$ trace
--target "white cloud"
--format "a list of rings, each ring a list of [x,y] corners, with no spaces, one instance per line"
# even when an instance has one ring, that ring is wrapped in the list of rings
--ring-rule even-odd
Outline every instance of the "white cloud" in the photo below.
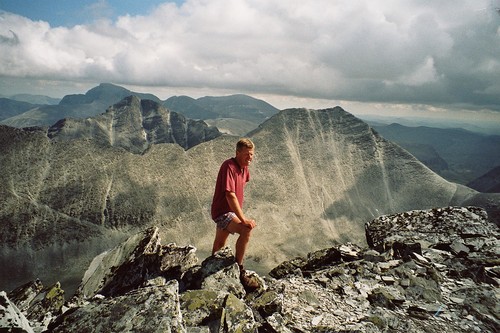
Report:
[[[76,80],[138,85],[197,87],[232,89],[246,93],[270,93],[329,99],[347,99],[360,101],[481,104],[481,98],[488,97],[488,105],[500,110],[500,96],[493,94],[500,72],[498,30],[500,17],[486,0],[424,2],[420,1],[339,1],[319,0],[313,1],[231,0],[188,0],[181,6],[166,2],[147,16],[125,15],[114,21],[100,19],[88,25],[81,25],[70,28],[51,28],[46,22],[37,22],[6,12],[0,13],[0,76],[42,79]],[[99,5],[108,5],[104,0]]]

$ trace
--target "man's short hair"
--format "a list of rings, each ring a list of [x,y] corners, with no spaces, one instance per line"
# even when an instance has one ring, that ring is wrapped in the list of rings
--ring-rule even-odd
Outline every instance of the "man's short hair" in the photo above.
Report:
[[[236,145],[236,150],[239,151],[245,147],[249,149],[254,149],[254,144],[250,139],[246,138],[243,138],[239,140]]]

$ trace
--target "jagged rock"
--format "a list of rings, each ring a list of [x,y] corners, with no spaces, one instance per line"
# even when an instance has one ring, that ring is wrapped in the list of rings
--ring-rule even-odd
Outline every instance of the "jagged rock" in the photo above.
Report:
[[[272,315],[277,312],[281,312],[283,307],[282,303],[282,299],[279,292],[273,291],[265,291],[255,299],[252,303],[252,307],[257,310],[259,314],[263,317],[267,317]]]
[[[42,290],[36,297],[41,299],[33,301],[26,311],[28,320],[33,323],[32,327],[41,331],[45,330],[51,321],[59,315],[64,304],[65,299],[64,294],[64,290],[62,290],[59,282],[50,287]]]
[[[422,253],[421,247],[420,243],[416,243],[408,244],[398,242],[394,242],[392,245],[393,256],[396,258],[405,260],[406,261],[410,260],[411,255],[415,253],[421,255]]]
[[[390,248],[394,242],[407,243],[419,243],[424,247],[431,245],[435,247],[449,247],[454,241],[480,237],[487,239],[491,236],[491,232],[498,234],[498,228],[487,220],[487,216],[485,210],[477,207],[447,207],[421,211],[411,211],[399,214],[387,215],[382,216],[367,223],[365,226],[367,241],[369,245],[379,251],[383,251]],[[498,253],[500,252],[497,241],[492,244],[485,244],[481,251],[492,251]],[[456,223],[457,219],[463,223]]]
[[[231,249],[229,247],[225,247],[202,262],[200,272],[201,288],[209,290],[221,290],[235,295],[238,297],[243,297],[246,293],[244,288],[240,281],[240,271],[237,263]]]
[[[65,300],[65,293],[59,282],[49,287],[44,287],[41,281],[37,279],[37,280],[29,282],[11,291],[8,295],[11,300],[23,314],[27,320],[31,323],[31,327],[36,332],[40,332],[44,331],[52,320],[62,313]]]
[[[302,275],[302,269],[306,263],[306,259],[298,257],[291,260],[283,262],[279,265],[271,270],[269,274],[271,277],[279,279],[287,276],[297,274]]]
[[[6,292],[0,290],[0,332],[9,332],[30,333],[34,332],[29,322],[23,314],[17,307],[13,302],[11,302],[7,296]]]
[[[264,327],[270,332],[284,331],[282,327],[299,332],[353,331],[374,332],[397,331],[422,332],[441,332],[445,331],[468,332],[495,332],[499,330],[500,304],[497,297],[490,294],[497,284],[490,281],[491,286],[478,286],[488,281],[480,276],[495,280],[497,249],[499,234],[496,226],[487,221],[485,212],[476,208],[461,208],[447,207],[428,211],[414,211],[380,218],[367,224],[367,237],[371,238],[374,249],[361,249],[350,260],[331,260],[328,264],[315,266],[306,260],[314,255],[280,264],[273,272],[276,280],[269,280],[267,293],[278,292],[282,298],[282,310],[271,315],[264,313]],[[453,245],[453,240],[465,244],[476,244],[468,247],[469,251],[457,251],[458,245]],[[477,267],[483,267],[483,271],[465,272],[473,261]],[[308,266],[317,268],[306,275],[296,273]],[[436,216],[438,211],[445,226],[428,219]],[[281,319],[274,330],[269,323],[276,323],[275,317]],[[385,221],[387,229],[378,223]],[[467,320],[461,319],[464,313]]]
[[[394,288],[390,289],[382,286],[373,290],[368,297],[368,299],[372,305],[384,307],[389,309],[393,309],[401,305],[404,301],[404,297],[397,297],[398,291]]]
[[[145,256],[156,254],[161,246],[157,228],[149,228],[143,232],[132,236],[109,252],[105,252],[95,258],[94,259],[85,273],[79,288],[78,289],[78,294],[85,298],[90,298],[97,294],[109,295],[110,296],[125,291],[131,290],[140,285],[146,280],[146,273],[143,269],[143,263]],[[132,271],[127,270],[128,266]],[[118,272],[124,275],[116,274]]]
[[[140,154],[154,144],[165,143],[175,143],[186,149],[207,141],[214,139],[221,135],[217,128],[208,126],[204,121],[189,119],[178,113],[170,111],[157,102],[147,99],[142,99],[137,96],[131,95],[111,106],[102,114],[93,118],[82,119],[70,118],[61,119],[48,129],[47,134],[52,141],[67,141],[77,139],[96,139],[104,144],[123,148],[130,152]]]
[[[275,313],[270,316],[265,318],[266,323],[262,326],[264,331],[264,332],[283,333],[292,333],[292,332],[286,325],[286,320],[279,314],[281,313]]]
[[[184,273],[196,264],[198,260],[195,254],[196,249],[192,246],[178,247],[173,243],[162,247],[158,227],[152,227],[129,238],[124,242],[109,252],[103,253],[95,258],[86,272],[78,291],[78,295],[84,298],[90,298],[97,294],[108,296],[121,295],[128,291],[139,288],[160,276],[168,280],[176,279],[181,280]]]
[[[29,282],[11,291],[8,295],[9,299],[16,304],[20,311],[26,311],[30,305],[33,301],[43,289],[43,285],[39,279]]]
[[[340,262],[341,258],[341,252],[339,249],[332,247],[332,248],[320,250],[311,253],[307,255],[307,262],[302,269],[303,271],[316,270],[320,268],[325,266],[329,266],[335,263]]]
[[[168,282],[166,286],[141,288],[117,297],[100,300],[96,300],[85,306],[69,310],[50,326],[48,332],[186,332],[180,309],[178,290],[178,282],[174,280]]]

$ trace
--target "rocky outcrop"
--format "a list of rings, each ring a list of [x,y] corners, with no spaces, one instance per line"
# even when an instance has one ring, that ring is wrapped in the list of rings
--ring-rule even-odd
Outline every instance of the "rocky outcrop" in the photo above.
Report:
[[[337,245],[283,262],[263,278],[251,271],[252,276],[259,281],[260,288],[250,292],[245,290],[238,279],[238,269],[230,248],[225,248],[198,264],[194,246],[179,247],[174,244],[162,245],[156,228],[151,228],[132,237],[111,251],[97,257],[87,271],[77,294],[62,306],[38,300],[33,296],[44,290],[39,281],[21,287],[9,294],[9,298],[3,293],[2,305],[7,309],[3,328],[15,327],[26,333],[46,329],[50,332],[128,332],[132,331],[151,332],[380,332],[498,332],[500,328],[500,302],[498,298],[500,236],[499,227],[487,221],[485,210],[474,207],[446,207],[437,209],[382,216],[366,224],[366,233],[370,247],[362,247],[349,243]],[[45,292],[45,301],[53,291]]]

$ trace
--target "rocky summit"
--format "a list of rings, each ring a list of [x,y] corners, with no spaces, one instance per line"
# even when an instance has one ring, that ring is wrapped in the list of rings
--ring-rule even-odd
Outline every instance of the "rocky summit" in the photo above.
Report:
[[[368,247],[363,247],[350,243],[340,244],[285,261],[270,271],[268,276],[260,276],[250,270],[247,274],[258,283],[259,288],[250,290],[240,283],[238,268],[229,246],[200,262],[194,246],[179,246],[173,243],[162,244],[157,227],[149,228],[131,237],[113,249],[96,257],[88,268],[75,295],[66,300],[59,284],[46,288],[37,280],[19,287],[8,293],[0,291],[0,331],[31,332],[261,332],[269,333],[318,332],[500,332],[500,306],[498,288],[500,281],[500,232],[496,225],[488,221],[485,210],[474,207],[444,207],[382,216],[365,224]]]

